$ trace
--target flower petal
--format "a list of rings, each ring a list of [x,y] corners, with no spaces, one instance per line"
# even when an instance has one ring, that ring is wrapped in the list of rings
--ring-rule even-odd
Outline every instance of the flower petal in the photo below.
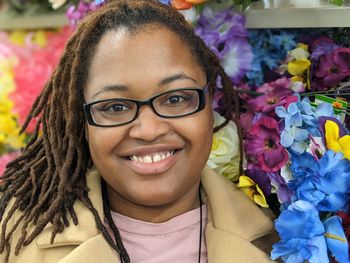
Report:
[[[335,122],[328,120],[325,123],[325,134],[326,144],[328,148],[337,152],[341,150],[340,146],[338,142],[339,138],[339,129],[338,125]]]
[[[343,263],[348,263],[349,261],[349,253],[348,251],[349,247],[347,241],[341,222],[341,218],[337,216],[332,216],[324,221],[324,227],[325,225],[326,234],[325,232],[327,246],[329,250],[330,250],[337,260],[338,262]]]

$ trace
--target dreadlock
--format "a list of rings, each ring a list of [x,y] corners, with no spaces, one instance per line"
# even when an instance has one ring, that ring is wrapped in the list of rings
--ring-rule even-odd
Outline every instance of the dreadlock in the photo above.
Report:
[[[218,76],[225,94],[224,103],[226,111],[225,122],[214,128],[214,132],[222,128],[234,117],[238,127],[238,133],[241,139],[241,130],[238,124],[239,110],[239,101],[236,92],[214,53],[208,49],[204,42],[196,35],[180,13],[156,0],[120,0],[111,1],[82,21],[74,34],[68,42],[64,53],[54,73],[35,102],[21,130],[23,132],[33,118],[39,118],[33,136],[23,151],[21,156],[8,164],[5,172],[1,179],[0,191],[2,194],[0,202],[0,253],[6,253],[5,262],[8,262],[12,246],[10,242],[12,235],[16,230],[20,231],[20,237],[15,241],[14,254],[18,255],[22,247],[31,243],[42,231],[47,224],[51,223],[53,227],[51,238],[53,244],[56,235],[69,226],[68,215],[74,224],[78,224],[78,218],[74,209],[74,203],[78,200],[84,204],[93,214],[97,226],[110,246],[120,255],[122,262],[130,262],[128,255],[121,241],[120,235],[111,218],[108,202],[106,195],[105,182],[102,182],[103,199],[105,216],[111,226],[115,241],[110,236],[101,218],[91,201],[88,194],[89,190],[86,183],[85,173],[92,163],[84,133],[85,120],[82,108],[84,101],[84,88],[91,59],[101,38],[106,32],[123,27],[132,33],[151,23],[158,24],[167,28],[179,36],[186,44],[207,76],[211,94],[213,94]],[[8,222],[14,218],[14,214],[17,210],[21,210],[21,216],[17,218],[11,228],[7,230]],[[242,141],[240,147],[240,171],[242,168]],[[27,232],[30,225],[34,227],[32,232]]]

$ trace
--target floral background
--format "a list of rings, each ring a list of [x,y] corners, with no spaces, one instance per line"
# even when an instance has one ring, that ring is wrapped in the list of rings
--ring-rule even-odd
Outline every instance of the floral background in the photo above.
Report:
[[[161,2],[172,5],[181,11],[194,27],[196,32],[217,55],[230,78],[242,102],[239,127],[232,122],[215,134],[208,165],[219,173],[231,179],[258,206],[271,209],[276,216],[275,227],[281,239],[273,247],[271,258],[289,262],[349,262],[350,218],[349,210],[350,188],[350,146],[348,101],[350,93],[350,30],[346,28],[310,29],[280,29],[246,30],[245,17],[240,11],[247,7],[251,1],[226,1],[174,0]],[[64,48],[65,43],[82,17],[102,5],[104,1],[78,1],[52,0],[44,7],[48,10],[57,9],[66,12],[71,26],[49,31],[38,30],[30,32],[18,31],[0,33],[0,175],[4,171],[6,163],[16,157],[32,133],[35,122],[31,124],[25,132],[17,136],[34,100],[53,71]],[[213,106],[215,110],[215,127],[223,122],[223,94],[218,80],[218,91],[214,97]],[[9,8],[21,14],[42,1],[14,1]],[[238,132],[242,134],[244,141],[244,171],[239,173],[239,152],[236,148]],[[329,1],[341,6],[344,1]]]

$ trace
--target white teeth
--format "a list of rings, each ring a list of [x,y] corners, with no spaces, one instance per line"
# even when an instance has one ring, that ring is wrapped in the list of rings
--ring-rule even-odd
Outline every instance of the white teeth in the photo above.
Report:
[[[146,156],[143,158],[143,162],[146,163],[152,163],[152,157],[150,156]]]
[[[174,151],[169,152],[155,153],[151,155],[140,156],[136,156],[134,155],[130,157],[130,160],[142,163],[153,163],[158,162],[165,159],[170,157],[171,156],[176,152]]]
[[[153,162],[157,162],[161,160],[162,160],[160,155],[154,155],[152,159]]]

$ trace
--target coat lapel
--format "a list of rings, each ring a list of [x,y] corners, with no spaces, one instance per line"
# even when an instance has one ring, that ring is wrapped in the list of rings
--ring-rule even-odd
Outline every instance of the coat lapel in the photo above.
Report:
[[[107,243],[101,233],[95,237],[91,238],[80,245],[76,248],[58,263],[94,263],[98,262],[105,263],[120,263],[119,257],[116,253]]]
[[[96,226],[94,217],[90,211],[86,206],[77,200],[74,206],[75,211],[78,216],[78,225],[74,225],[70,217],[69,220],[70,225],[63,232],[56,235],[55,239],[53,244],[50,244],[50,241],[52,229],[52,224],[48,224],[44,229],[41,234],[37,237],[36,242],[39,248],[55,247],[63,245],[79,245],[91,238],[100,235],[100,232]],[[86,179],[87,181],[87,185],[90,189],[89,196],[91,200],[101,219],[103,220],[103,205],[101,196],[100,180],[100,176],[96,170],[92,170],[87,173]]]
[[[205,168],[202,175],[202,185],[204,189],[205,199],[208,205],[208,223],[205,231],[208,254],[208,262],[213,263],[239,262],[241,263],[258,262],[260,263],[271,262],[266,254],[250,243],[250,242],[271,232],[273,228],[272,223],[257,207],[252,204],[250,200],[227,179],[218,175],[209,168]],[[63,233],[57,234],[54,244],[50,244],[51,231],[52,227],[49,223],[36,240],[38,248],[50,248],[71,245],[77,246],[72,252],[65,256],[59,263],[74,263],[79,262],[90,263],[95,263],[97,257],[99,262],[120,263],[119,257],[113,249],[109,246],[96,226],[95,220],[90,211],[81,203],[78,200],[75,205],[76,212],[79,216],[79,224],[75,225],[70,221],[70,227],[65,229]],[[90,189],[89,196],[100,217],[103,218],[103,206],[101,196],[100,181],[100,177],[96,170],[92,170],[87,173],[87,184]]]
[[[265,235],[270,234],[273,230],[273,225],[270,219],[245,196],[243,192],[236,188],[234,184],[227,179],[218,175],[212,170],[207,167],[203,171],[201,183],[204,189],[207,200],[208,208],[208,223],[205,230],[208,254],[208,261],[217,263],[232,262],[248,263],[249,262],[271,262],[268,256],[262,251],[253,245],[251,242]]]

